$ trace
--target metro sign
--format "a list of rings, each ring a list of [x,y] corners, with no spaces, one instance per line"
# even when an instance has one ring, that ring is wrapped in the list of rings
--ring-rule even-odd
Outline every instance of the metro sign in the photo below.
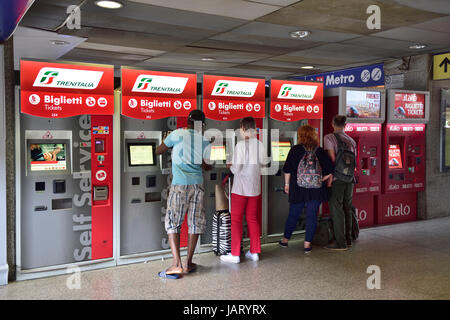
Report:
[[[137,77],[135,82],[131,91],[134,92],[160,93],[163,94],[182,94],[185,89],[188,79],[187,77],[182,77],[162,76],[156,75],[142,74]]]
[[[96,89],[103,75],[103,71],[82,70],[45,67],[40,70],[33,83],[33,87],[41,87],[60,88],[73,89],[92,90]]]
[[[245,98],[253,97],[258,86],[258,82],[239,81],[225,80],[218,80],[215,84],[210,96],[217,96],[240,97],[247,97]]]

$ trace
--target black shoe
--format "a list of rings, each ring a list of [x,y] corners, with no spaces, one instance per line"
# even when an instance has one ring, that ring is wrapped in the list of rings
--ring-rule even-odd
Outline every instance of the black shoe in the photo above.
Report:
[[[347,247],[352,247],[352,240],[351,239],[347,239],[346,241]]]
[[[279,244],[281,247],[286,248],[288,247],[288,243],[285,243],[281,241],[280,240],[278,244]]]
[[[307,254],[305,253],[310,253],[312,251],[312,247],[308,247],[310,248],[304,248],[304,253]]]
[[[346,247],[340,247],[335,243],[331,244],[330,244],[324,247],[326,249],[336,251],[345,251],[349,249]]]

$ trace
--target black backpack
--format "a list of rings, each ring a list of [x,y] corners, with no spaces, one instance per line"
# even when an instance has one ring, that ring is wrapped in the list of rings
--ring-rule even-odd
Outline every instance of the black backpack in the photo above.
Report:
[[[343,142],[339,134],[334,133],[338,143],[337,147],[337,151],[335,165],[335,170],[334,175],[336,179],[346,182],[354,182],[354,174],[356,166],[356,157],[354,153],[350,149],[347,144]]]

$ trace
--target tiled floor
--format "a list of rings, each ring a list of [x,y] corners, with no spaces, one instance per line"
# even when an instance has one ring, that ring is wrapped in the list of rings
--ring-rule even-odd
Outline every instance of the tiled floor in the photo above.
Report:
[[[302,241],[291,241],[289,248],[281,248],[274,244],[265,245],[259,262],[244,260],[239,265],[223,264],[213,253],[197,254],[194,261],[200,265],[199,270],[178,280],[164,280],[157,277],[156,273],[168,266],[170,261],[156,261],[85,272],[81,273],[81,289],[69,290],[66,285],[68,275],[12,283],[0,288],[0,299],[450,299],[450,217],[438,219],[372,228],[361,231],[360,238],[348,252],[331,252],[315,247],[310,255],[306,255],[301,251]],[[366,284],[370,275],[366,272],[369,265],[379,266],[381,271],[381,289],[368,290]]]

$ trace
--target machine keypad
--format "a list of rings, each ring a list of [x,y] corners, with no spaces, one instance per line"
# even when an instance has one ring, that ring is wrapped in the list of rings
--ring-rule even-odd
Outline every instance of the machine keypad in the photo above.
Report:
[[[132,177],[132,185],[140,185],[140,177]]]
[[[35,185],[35,191],[45,191],[45,182],[36,182]]]
[[[53,180],[53,193],[57,194],[60,193],[65,193],[66,191],[66,181],[64,180]]]

